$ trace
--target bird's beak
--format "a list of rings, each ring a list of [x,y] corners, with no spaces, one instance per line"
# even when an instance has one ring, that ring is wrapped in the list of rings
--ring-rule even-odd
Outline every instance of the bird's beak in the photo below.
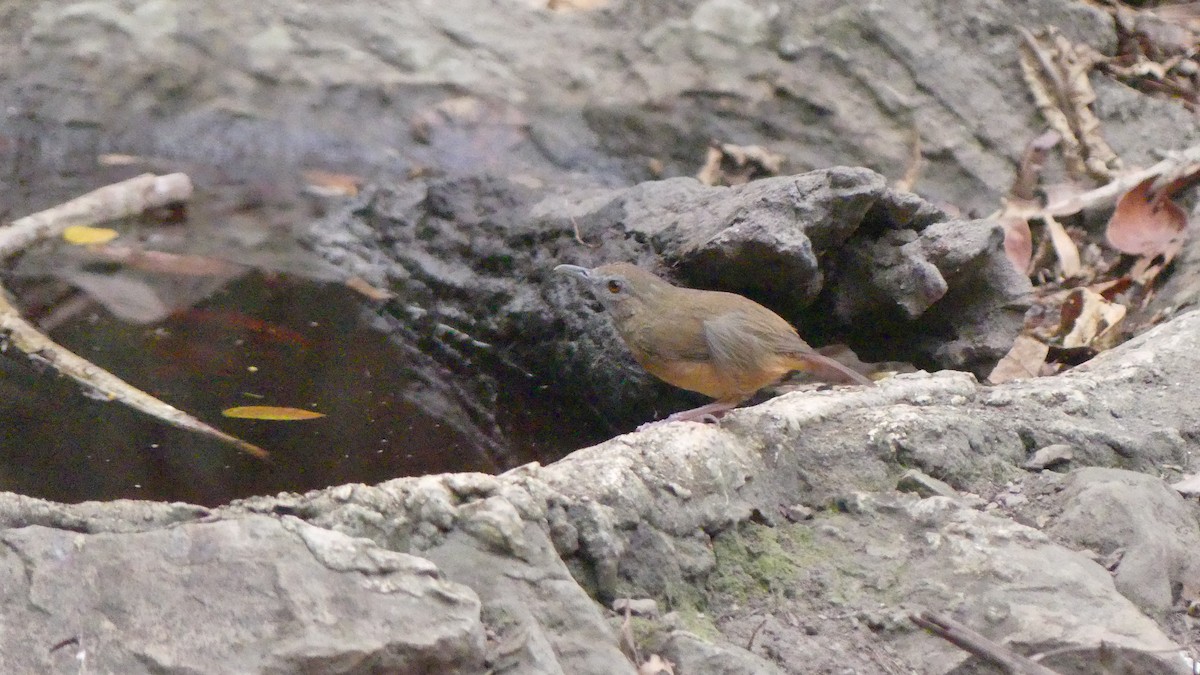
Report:
[[[590,281],[590,270],[580,266],[565,264],[561,264],[554,267],[554,272],[568,274],[577,277],[586,281]]]

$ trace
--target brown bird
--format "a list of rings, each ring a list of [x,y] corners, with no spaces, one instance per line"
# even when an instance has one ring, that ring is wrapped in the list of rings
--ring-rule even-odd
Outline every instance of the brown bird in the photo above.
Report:
[[[667,421],[712,421],[793,370],[804,370],[827,380],[871,385],[872,381],[840,363],[813,351],[786,320],[753,300],[731,293],[681,288],[629,263],[613,263],[590,269],[572,265],[558,265],[554,271],[582,278],[609,312],[617,330],[637,361],[650,373],[674,386],[701,393],[717,400],[712,403],[668,416]]]

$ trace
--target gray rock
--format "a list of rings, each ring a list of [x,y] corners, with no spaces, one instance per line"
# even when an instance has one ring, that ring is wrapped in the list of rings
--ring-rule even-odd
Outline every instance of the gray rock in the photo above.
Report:
[[[897,482],[896,488],[900,491],[914,493],[921,497],[943,496],[948,497],[958,497],[958,492],[944,482],[931,477],[918,470],[910,469],[903,474]]]
[[[627,611],[632,615],[653,617],[658,616],[659,612],[657,602],[650,598],[631,599],[629,598],[620,598],[613,601],[611,606],[613,611],[619,614],[623,614]]]
[[[1047,532],[1071,545],[1090,549],[1103,556],[1121,552],[1115,575],[1117,589],[1148,612],[1160,615],[1172,607],[1179,589],[1185,584],[1194,585],[1200,577],[1200,566],[1194,553],[1200,545],[1200,526],[1195,505],[1185,501],[1161,479],[1118,469],[1086,468],[1069,473],[1056,500],[1060,512],[1048,525]]]
[[[1071,445],[1061,444],[1052,444],[1036,451],[1022,467],[1033,471],[1038,471],[1068,463],[1074,458],[1074,450]]]
[[[133,673],[258,673],[281,672],[341,673],[419,672],[478,673],[483,664],[484,638],[477,595],[464,586],[443,579],[432,562],[380,548],[372,542],[321,529],[293,518],[253,517],[181,524],[143,532],[82,534],[36,525],[0,531],[6,549],[0,567],[6,592],[6,637],[14,646],[0,649],[0,667],[6,672],[55,672],[86,667],[89,671]],[[73,640],[69,647],[51,649],[65,640]]]
[[[6,9],[7,47],[0,55],[0,98],[75,131],[57,138],[54,155],[68,154],[81,136],[116,138],[131,152],[264,167],[311,162],[433,167],[454,173],[490,168],[534,173],[548,179],[583,171],[626,183],[649,177],[645,159],[655,158],[668,176],[694,175],[709,139],[762,145],[782,154],[797,171],[842,164],[879,167],[889,177],[901,176],[909,163],[913,131],[919,132],[926,168],[916,187],[932,198],[979,214],[991,212],[1009,185],[1025,142],[1035,134],[1035,110],[1020,79],[1007,76],[1017,67],[1018,27],[1058,26],[1066,36],[1111,54],[1117,42],[1113,19],[1099,8],[1063,0],[1022,3],[989,2],[834,5],[811,0],[779,5],[759,0],[687,0],[628,11],[560,13],[532,3],[504,3],[481,8],[465,0],[440,2],[413,13],[385,5],[358,8],[307,2],[285,23],[277,19],[293,4],[267,0],[260,15],[231,0],[195,5],[110,1],[63,5],[18,5]],[[1154,160],[1148,138],[1170,138],[1185,146],[1200,137],[1194,118],[1168,101],[1153,100],[1099,76],[1097,109],[1108,141],[1133,164]],[[483,101],[481,118],[445,119],[446,101],[464,96]]]
[[[662,647],[662,655],[674,664],[677,675],[782,675],[783,671],[776,665],[743,648],[732,645],[714,645],[686,631],[675,631],[670,634]]]

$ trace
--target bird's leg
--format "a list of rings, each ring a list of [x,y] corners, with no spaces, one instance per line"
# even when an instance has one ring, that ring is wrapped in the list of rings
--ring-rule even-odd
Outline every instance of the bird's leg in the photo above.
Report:
[[[736,407],[740,401],[717,401],[692,409],[671,414],[665,419],[640,425],[637,430],[641,431],[652,426],[669,422],[686,421],[691,421],[703,423],[715,423],[728,411]]]
[[[722,416],[726,412],[736,407],[737,402],[721,401],[717,401],[692,409],[671,414],[664,421],[670,422],[681,421],[714,422]]]

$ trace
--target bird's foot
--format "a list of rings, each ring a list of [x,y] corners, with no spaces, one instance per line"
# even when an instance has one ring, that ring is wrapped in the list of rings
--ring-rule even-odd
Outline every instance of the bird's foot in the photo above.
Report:
[[[639,432],[654,426],[671,422],[688,421],[701,423],[716,424],[727,411],[733,408],[737,404],[731,404],[716,402],[690,410],[678,412],[670,415],[666,419],[645,423],[635,429]]]

